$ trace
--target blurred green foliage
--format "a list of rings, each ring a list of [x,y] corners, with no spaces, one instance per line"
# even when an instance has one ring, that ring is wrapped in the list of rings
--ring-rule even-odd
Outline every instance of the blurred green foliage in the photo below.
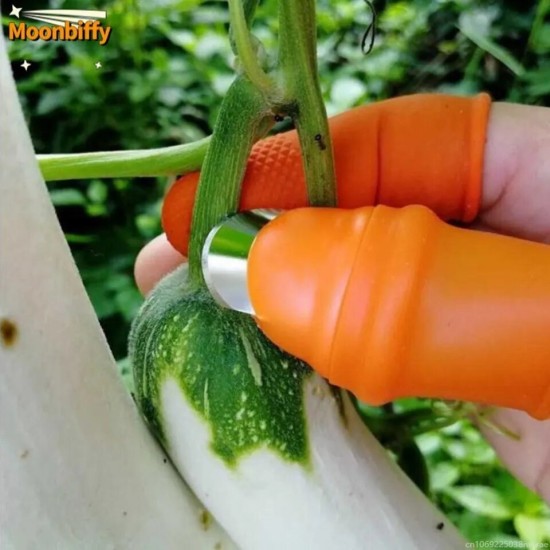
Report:
[[[440,431],[422,435],[416,439],[423,453],[427,457],[430,474],[432,497],[435,502],[449,517],[469,540],[514,543],[517,549],[521,541],[531,544],[534,549],[537,544],[550,542],[550,518],[548,507],[532,492],[527,489],[500,466],[493,449],[489,447],[478,431],[469,423],[462,421]]]
[[[111,41],[103,48],[94,43],[10,42],[10,55],[21,99],[36,149],[39,153],[71,152],[155,147],[184,143],[209,135],[221,100],[233,77],[233,59],[227,36],[228,17],[225,0],[113,0],[99,6],[108,10],[107,23],[113,27]],[[441,0],[374,1],[379,19],[374,50],[365,57],[359,44],[372,16],[364,0],[318,0],[319,62],[322,86],[330,115],[359,104],[408,93],[434,90],[468,95],[485,89],[496,99],[548,106],[550,97],[550,0],[529,1]],[[51,196],[87,289],[124,376],[128,378],[126,340],[130,322],[142,300],[133,283],[132,269],[135,257],[142,245],[160,232],[159,212],[166,179],[132,179],[49,182]],[[493,452],[470,424],[464,422],[416,438],[431,470],[431,496],[470,540],[524,541],[530,543],[550,541],[550,515],[546,507],[500,466]],[[277,40],[276,1],[263,0],[253,30],[265,47],[266,56],[275,54]],[[24,9],[96,7],[80,0],[24,2]],[[4,30],[9,22],[9,3],[2,6]],[[19,66],[25,58],[33,64],[26,73]]]

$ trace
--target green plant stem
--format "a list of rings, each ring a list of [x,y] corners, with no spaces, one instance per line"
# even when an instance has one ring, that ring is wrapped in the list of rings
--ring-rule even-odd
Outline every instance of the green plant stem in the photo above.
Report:
[[[252,84],[243,74],[237,78],[228,91],[222,103],[210,145],[203,164],[193,212],[193,218],[189,248],[189,274],[192,283],[203,285],[204,281],[201,268],[201,255],[204,242],[211,229],[227,215],[237,211],[242,180],[245,172],[248,157],[253,144],[266,133],[273,124],[273,113],[265,95]]]
[[[210,141],[209,137],[188,144],[147,150],[138,150],[69,154],[38,155],[37,159],[43,176],[46,181],[77,179],[131,177],[142,177],[184,174],[201,168]]]
[[[248,28],[250,28],[255,15],[255,13],[259,3],[259,0],[242,0],[245,21]],[[229,33],[229,37],[232,50],[236,56],[238,55],[234,29],[230,25]]]
[[[273,83],[271,79],[263,70],[259,63],[247,24],[244,8],[241,0],[228,0],[232,35],[240,63],[246,75],[249,79],[257,88],[265,93],[273,88]],[[251,2],[250,10],[252,13],[256,6]]]
[[[315,206],[336,206],[336,186],[331,139],[328,123],[317,74],[315,0],[280,0],[279,5],[280,33],[279,48],[281,76],[283,80],[284,96],[294,107],[293,117],[300,138],[309,202]]]

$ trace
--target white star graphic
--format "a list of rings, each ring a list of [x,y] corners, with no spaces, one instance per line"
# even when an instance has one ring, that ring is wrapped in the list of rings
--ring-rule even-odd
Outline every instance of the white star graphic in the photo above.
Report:
[[[22,9],[23,8],[17,8],[13,5],[12,4],[12,9],[9,15],[11,16],[12,15],[18,18],[20,18],[20,13]]]
[[[31,65],[32,64],[26,61],[28,60],[24,60],[24,61],[21,65],[22,68],[26,71],[28,71],[28,69]]]
[[[95,64],[96,69],[98,69],[102,67],[101,61],[100,63],[99,61],[96,63]]]

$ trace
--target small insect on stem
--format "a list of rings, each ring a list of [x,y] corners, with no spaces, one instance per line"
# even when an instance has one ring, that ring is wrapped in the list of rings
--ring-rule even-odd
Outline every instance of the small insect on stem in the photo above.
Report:
[[[373,48],[376,35],[376,31],[377,15],[373,3],[368,0],[364,0],[372,13],[372,19],[363,36],[361,42],[361,51],[366,55],[370,53]]]
[[[316,134],[315,136],[315,140],[318,144],[320,150],[322,151],[326,150],[326,145],[323,139],[321,134]]]

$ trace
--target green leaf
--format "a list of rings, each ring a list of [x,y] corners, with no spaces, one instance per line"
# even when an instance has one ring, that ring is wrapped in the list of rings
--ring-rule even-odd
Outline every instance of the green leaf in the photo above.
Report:
[[[231,52],[228,42],[224,37],[214,33],[206,33],[197,41],[194,52],[195,56],[202,60],[209,60],[216,55],[229,56]]]
[[[188,49],[192,48],[196,43],[197,39],[193,33],[189,31],[185,30],[175,30],[169,29],[164,33],[166,37],[174,44],[183,48]]]
[[[157,92],[157,96],[160,102],[169,107],[174,107],[185,100],[185,95],[183,90],[176,86],[162,86]]]
[[[531,71],[525,75],[525,80],[528,84],[528,89],[529,93],[535,96],[545,96],[550,94],[550,67],[543,67],[535,71]]]
[[[452,458],[460,461],[464,461],[473,464],[490,464],[494,462],[496,456],[494,451],[486,442],[482,441],[476,442],[463,439],[452,439],[444,442],[443,446]]]
[[[105,202],[108,196],[108,187],[103,181],[97,180],[92,180],[88,186],[87,195],[90,201],[94,203],[101,204]]]
[[[66,189],[56,189],[50,190],[49,194],[53,204],[58,207],[61,206],[81,206],[86,205],[87,201],[84,195],[80,190],[72,188],[68,188]]]
[[[519,511],[528,516],[535,517],[550,516],[550,512],[547,505],[541,500],[539,496],[519,481],[508,472],[501,469],[492,473],[491,485],[500,493],[506,496],[506,500],[515,508]]]
[[[41,94],[36,111],[38,115],[45,115],[64,106],[70,100],[70,93],[68,89],[63,88],[50,91]]]
[[[514,526],[518,534],[522,540],[532,546],[538,545],[543,542],[550,541],[550,518],[545,518],[535,517],[523,514],[518,514],[514,519]]]
[[[107,291],[104,284],[101,281],[96,283],[89,283],[87,286],[87,291],[99,319],[104,319],[117,313],[117,305],[113,299],[111,293]]]
[[[159,217],[149,214],[140,214],[135,217],[135,223],[141,235],[149,239],[154,238],[161,230],[159,221]]]
[[[490,38],[481,34],[471,26],[461,23],[459,26],[460,31],[476,45],[491,55],[518,76],[523,76],[525,73],[525,69],[517,59],[507,50],[495,42]]]
[[[440,462],[433,467],[430,473],[431,488],[435,492],[440,492],[447,488],[448,488],[458,481],[460,477],[460,471],[459,467],[451,462]]]
[[[514,518],[515,512],[500,493],[493,488],[479,485],[466,485],[457,487],[450,487],[444,490],[444,493],[466,509],[474,513],[491,518],[501,520],[506,520]]]
[[[424,455],[430,455],[436,453],[441,448],[442,442],[442,437],[440,433],[432,432],[419,435],[416,439],[417,443]]]
[[[65,233],[65,237],[68,243],[73,244],[87,244],[91,243],[95,241],[95,237],[91,235],[82,235],[69,233]]]
[[[342,110],[349,108],[357,104],[360,99],[366,94],[367,88],[365,83],[355,78],[344,77],[334,82],[331,93],[331,101]]]
[[[131,322],[136,315],[143,301],[142,296],[136,288],[133,287],[127,288],[120,291],[115,294],[115,300],[118,310],[127,322]]]
[[[478,515],[466,510],[458,516],[456,522],[458,528],[465,538],[471,541],[491,541],[502,535],[502,521]]]
[[[87,214],[91,217],[97,217],[106,216],[107,214],[107,208],[102,204],[89,204],[86,209]]]

